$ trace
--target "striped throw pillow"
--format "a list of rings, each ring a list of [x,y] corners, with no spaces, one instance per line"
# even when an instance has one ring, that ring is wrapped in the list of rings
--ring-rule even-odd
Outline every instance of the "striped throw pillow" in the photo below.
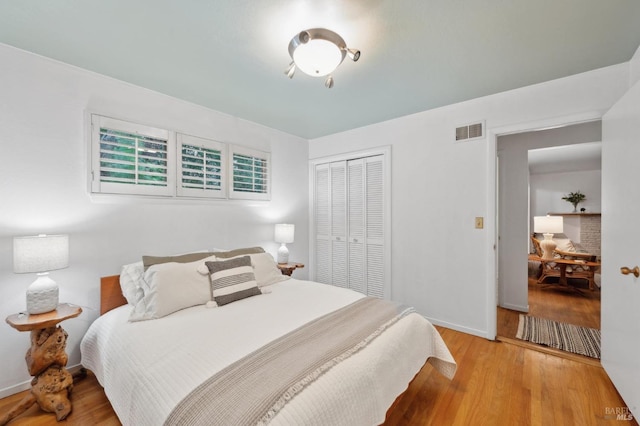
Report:
[[[209,261],[205,263],[211,275],[212,295],[213,300],[220,306],[249,297],[262,294],[258,287],[249,256],[220,261]]]

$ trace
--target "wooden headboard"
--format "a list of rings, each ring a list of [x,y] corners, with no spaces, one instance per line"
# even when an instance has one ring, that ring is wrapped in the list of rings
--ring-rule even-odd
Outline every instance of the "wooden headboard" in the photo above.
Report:
[[[127,304],[127,301],[122,293],[119,281],[120,277],[119,275],[115,275],[111,276],[101,277],[100,296],[100,315],[101,315],[117,307]]]

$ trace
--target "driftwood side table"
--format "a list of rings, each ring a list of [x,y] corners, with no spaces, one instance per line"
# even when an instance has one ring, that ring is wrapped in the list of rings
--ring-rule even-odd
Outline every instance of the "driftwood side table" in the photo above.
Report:
[[[6,318],[6,322],[19,331],[31,331],[31,346],[28,350],[25,357],[29,373],[33,376],[31,392],[19,403],[7,413],[0,417],[0,425],[4,425],[37,403],[43,411],[55,413],[57,421],[64,420],[73,409],[69,398],[73,385],[73,377],[65,368],[68,358],[65,350],[66,346],[67,334],[58,323],[70,318],[77,317],[83,310],[78,306],[64,303],[58,305],[57,309],[46,313],[31,315],[24,313],[13,314]]]
[[[300,268],[304,268],[304,264],[300,263],[290,263],[282,264],[280,263],[276,265],[280,270],[283,275],[291,276],[294,270]]]

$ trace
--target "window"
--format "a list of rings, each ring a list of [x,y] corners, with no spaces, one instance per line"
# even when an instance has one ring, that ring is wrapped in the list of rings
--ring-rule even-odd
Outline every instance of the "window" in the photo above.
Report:
[[[170,197],[264,200],[270,200],[270,154],[265,152],[206,139],[99,115],[91,114],[90,187],[91,193],[143,195]]]
[[[221,143],[188,135],[178,134],[178,151],[179,172],[177,194],[181,196],[186,196],[208,198],[226,198],[225,169],[226,146]]]
[[[263,152],[246,148],[230,145],[230,164],[231,178],[229,194],[229,198],[242,199],[265,200],[270,200],[270,154]]]
[[[100,116],[92,115],[92,168],[91,172],[92,192],[122,194],[155,195],[173,195],[174,143],[169,131]]]

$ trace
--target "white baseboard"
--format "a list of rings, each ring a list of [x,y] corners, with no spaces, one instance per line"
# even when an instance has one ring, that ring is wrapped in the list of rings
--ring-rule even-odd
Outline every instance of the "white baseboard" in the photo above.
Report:
[[[0,389],[0,399],[10,396],[23,391],[27,390],[31,388],[31,380],[30,380],[2,389]]]
[[[489,338],[486,330],[480,330],[462,326],[444,321],[439,320],[425,316],[424,316],[427,320],[431,322],[432,324],[451,329],[480,337],[491,340],[493,340],[493,336]]]
[[[513,310],[525,313],[528,313],[529,311],[529,305],[525,306],[508,304],[503,304],[499,306],[506,309],[508,309]]]
[[[31,378],[30,380],[23,382],[17,384],[0,390],[0,399],[22,392],[31,388]],[[67,369],[72,375],[78,371],[82,368],[82,365],[78,364],[76,365],[67,367]]]

